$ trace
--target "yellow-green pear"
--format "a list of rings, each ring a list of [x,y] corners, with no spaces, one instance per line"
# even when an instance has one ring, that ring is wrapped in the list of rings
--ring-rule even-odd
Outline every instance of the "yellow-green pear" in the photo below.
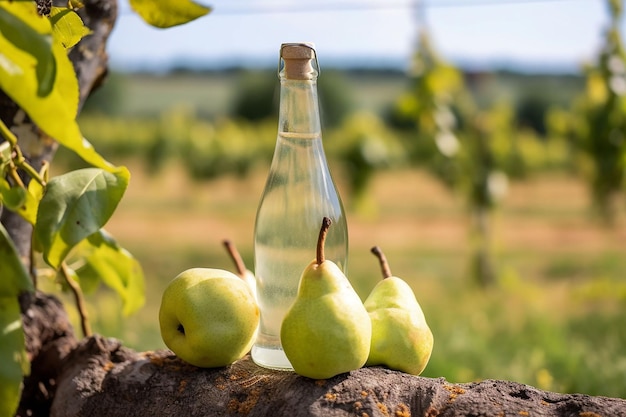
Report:
[[[181,273],[170,282],[163,293],[159,313],[160,330],[163,341],[180,359],[195,366],[207,368],[226,366],[239,359],[249,352],[254,341],[260,317],[259,309],[249,287],[240,277],[226,270],[207,268],[191,268]]]
[[[382,365],[392,369],[418,375],[424,370],[431,356],[434,340],[433,335],[427,323],[422,310],[410,286],[402,279],[392,275],[385,257],[379,247],[373,247],[372,252],[378,257],[383,273],[383,280],[376,285],[367,298],[364,303],[372,322],[372,337],[367,366]]]
[[[344,274],[335,263],[324,258],[324,243],[331,220],[325,216],[320,232],[317,245],[317,256],[302,273],[296,298],[285,316],[281,326],[281,342],[285,353],[297,374],[315,379],[326,379],[342,373],[361,368],[366,362],[369,352],[371,336],[371,325],[369,316],[361,300]]]
[[[256,284],[256,279],[254,274],[248,269],[246,267],[241,256],[233,242],[227,239],[222,242],[231,258],[235,266],[237,275],[246,282],[256,300],[257,295]]]

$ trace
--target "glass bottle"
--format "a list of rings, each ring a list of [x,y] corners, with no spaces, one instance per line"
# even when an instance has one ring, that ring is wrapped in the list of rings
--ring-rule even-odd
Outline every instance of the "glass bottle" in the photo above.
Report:
[[[320,117],[317,90],[319,67],[314,47],[309,43],[281,44],[279,67],[280,91],[279,119],[277,141],[265,188],[257,211],[254,235],[254,260],[261,319],[257,340],[252,349],[252,357],[255,363],[268,368],[288,370],[292,367],[282,349],[280,341],[280,329],[284,315],[295,299],[301,274],[315,257],[317,240],[324,215],[332,219],[325,246],[325,257],[335,263],[346,273],[348,238],[346,220],[343,206],[328,167],[322,141]]]

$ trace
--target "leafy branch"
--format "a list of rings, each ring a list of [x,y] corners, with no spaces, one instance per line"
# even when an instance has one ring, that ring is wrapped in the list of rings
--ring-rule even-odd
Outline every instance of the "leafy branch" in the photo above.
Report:
[[[26,128],[16,121],[0,120],[0,208],[15,212],[33,226],[32,249],[42,254],[45,262],[65,283],[71,290],[81,316],[83,335],[91,334],[81,284],[85,279],[108,285],[121,297],[124,306],[123,314],[132,314],[144,303],[143,272],[137,260],[104,231],[103,227],[114,212],[128,185],[130,174],[126,167],[112,164],[100,155],[83,136],[76,120],[79,108],[79,85],[77,75],[67,53],[91,33],[75,10],[84,6],[78,0],[69,0],[66,7],[54,7],[49,0],[16,2],[0,0],[0,89],[17,107]],[[36,277],[30,277],[7,230],[0,223],[0,415],[13,415],[19,403],[22,379],[29,372],[18,296],[23,292],[35,291]],[[207,14],[210,9],[187,0],[131,0],[131,6],[149,24],[163,28],[182,24]],[[47,162],[38,169],[29,162],[23,146],[53,142],[74,152],[92,167],[65,173],[49,179]],[[80,268],[71,268],[68,262],[69,257],[81,259]]]

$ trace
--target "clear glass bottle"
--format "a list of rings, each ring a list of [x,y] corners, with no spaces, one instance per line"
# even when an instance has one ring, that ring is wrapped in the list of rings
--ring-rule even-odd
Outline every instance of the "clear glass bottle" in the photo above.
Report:
[[[315,49],[311,44],[282,44],[280,52],[279,76],[281,85],[280,90],[279,121],[277,141],[265,188],[257,212],[254,236],[254,261],[261,321],[256,342],[252,349],[252,358],[258,365],[274,369],[293,369],[280,344],[280,329],[283,318],[296,296],[299,280],[303,271],[315,257],[317,240],[323,217],[328,216],[332,220],[325,246],[325,256],[346,272],[348,245],[347,226],[343,206],[328,167],[323,147],[317,91],[317,78],[319,71]]]

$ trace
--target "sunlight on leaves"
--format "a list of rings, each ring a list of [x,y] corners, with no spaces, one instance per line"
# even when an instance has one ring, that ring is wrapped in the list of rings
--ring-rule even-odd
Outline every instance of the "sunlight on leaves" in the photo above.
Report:
[[[123,302],[123,315],[129,315],[137,311],[145,303],[145,288],[143,271],[139,263],[128,251],[123,248],[108,234],[104,230],[100,231],[90,236],[78,246],[79,251],[84,257],[84,263],[76,271],[82,289],[84,283],[87,287],[92,286],[95,281],[101,281],[119,295]]]
[[[11,187],[7,180],[3,178],[0,178],[0,204],[4,205],[8,210],[16,211],[19,207],[23,205],[26,199],[27,192],[24,188],[20,187]]]
[[[52,7],[50,15],[50,20],[54,37],[66,48],[70,48],[76,45],[82,38],[91,33],[90,29],[84,26],[83,21],[77,13],[68,8],[56,7]]]
[[[34,83],[32,92],[37,97],[47,96],[52,91],[57,71],[55,58],[51,49],[51,36],[47,20],[38,17],[34,2],[30,3],[10,2],[0,4],[0,73],[2,79],[0,87],[10,95],[4,85],[10,84],[14,89],[20,86],[12,82],[16,77],[6,78],[10,75],[17,75],[27,71],[32,74]]]
[[[30,372],[30,365],[25,350],[25,346],[18,295],[23,292],[33,290],[32,282],[23,264],[13,243],[4,226],[0,224],[0,273],[0,358],[3,358],[0,362],[0,415],[14,415],[19,403],[22,379]]]
[[[0,297],[17,297],[21,292],[33,290],[32,282],[7,231],[0,222],[0,257],[3,261],[0,264],[0,291]]]
[[[30,181],[25,195],[25,199],[23,205],[18,208],[17,213],[30,223],[34,225],[36,223],[38,207],[40,202],[43,195],[44,190],[41,184],[36,181]]]
[[[76,120],[79,100],[79,87],[75,72],[66,50],[61,43],[52,41],[52,28],[49,20],[37,16],[34,5],[29,2],[0,3],[0,88],[28,114],[33,121],[41,130],[64,146],[76,153],[89,164],[112,172],[121,170],[104,159],[82,135]]]
[[[30,372],[30,366],[25,349],[25,345],[24,336],[22,328],[20,307],[16,296],[2,296],[0,299],[0,357],[4,359],[0,363],[0,415],[5,416],[13,416],[15,413],[19,404],[23,377]]]
[[[152,26],[159,28],[167,28],[187,23],[209,13],[212,9],[188,0],[163,0],[159,1],[153,0],[130,0],[130,4],[133,9],[144,21]]]
[[[44,259],[50,266],[57,269],[70,251],[77,244],[103,227],[113,213],[124,193],[131,177],[127,169],[112,173],[96,168],[87,168],[74,171],[52,178],[48,184],[44,196],[40,202],[35,229],[35,236],[43,251]]]

